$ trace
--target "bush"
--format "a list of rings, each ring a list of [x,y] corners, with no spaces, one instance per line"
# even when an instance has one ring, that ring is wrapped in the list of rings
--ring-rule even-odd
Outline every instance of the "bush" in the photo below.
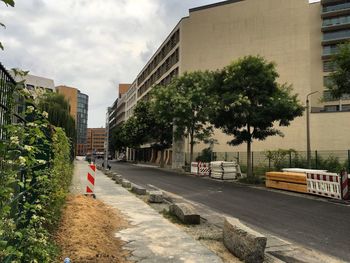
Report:
[[[211,148],[206,148],[202,150],[201,155],[199,155],[196,159],[197,162],[211,162],[212,155],[212,151]]]
[[[47,114],[36,110],[32,107],[28,107],[26,114],[27,125],[9,125],[6,130],[10,140],[0,142],[0,154],[4,164],[1,173],[3,180],[0,181],[0,262],[54,262],[56,257],[57,249],[51,237],[60,219],[60,212],[70,185],[72,173],[72,165],[70,161],[70,143],[64,131],[60,128],[56,128],[50,125],[47,119]]]

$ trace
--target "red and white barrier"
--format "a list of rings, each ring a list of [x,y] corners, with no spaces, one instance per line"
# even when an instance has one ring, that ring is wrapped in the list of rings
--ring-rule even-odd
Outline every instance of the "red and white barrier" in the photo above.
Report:
[[[87,180],[86,195],[94,195],[95,178],[96,174],[96,168],[95,164],[91,163],[89,166],[89,170],[87,176]]]
[[[201,176],[209,176],[210,174],[210,163],[204,163],[200,162],[198,165],[198,175]]]
[[[348,178],[347,172],[343,172],[340,174],[324,172],[317,172],[313,173],[307,172],[307,188],[309,193],[316,195],[324,196],[335,199],[342,200],[348,199],[349,195]]]
[[[198,176],[209,176],[210,174],[210,163],[198,162],[192,162],[191,165],[191,174]]]

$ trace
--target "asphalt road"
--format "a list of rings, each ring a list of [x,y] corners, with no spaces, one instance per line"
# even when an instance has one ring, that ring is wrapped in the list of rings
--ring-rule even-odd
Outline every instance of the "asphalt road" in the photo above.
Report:
[[[111,162],[112,170],[116,171],[132,182],[146,187],[150,184],[169,192],[179,195],[189,200],[205,205],[218,212],[228,214],[254,226],[283,238],[307,247],[313,248],[346,261],[350,262],[350,206],[346,206],[287,194],[244,186],[226,182],[222,182],[182,175],[175,173],[154,168],[142,167],[124,163],[115,163]]]

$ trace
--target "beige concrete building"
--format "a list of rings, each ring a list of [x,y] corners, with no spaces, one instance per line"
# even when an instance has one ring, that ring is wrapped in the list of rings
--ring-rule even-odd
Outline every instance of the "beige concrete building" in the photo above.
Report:
[[[275,61],[280,76],[278,82],[291,84],[295,93],[299,95],[300,100],[304,105],[307,94],[317,91],[311,98],[311,150],[345,150],[350,148],[350,125],[348,121],[350,117],[350,99],[346,96],[341,100],[333,100],[325,90],[324,83],[327,75],[332,69],[328,59],[337,49],[336,44],[350,38],[350,3],[346,0],[326,0],[310,4],[308,0],[232,0],[188,10],[189,16],[181,19],[160,47],[138,75],[136,79],[137,100],[144,98],[155,84],[160,83],[166,84],[175,76],[180,75],[187,71],[220,69],[237,59],[247,55],[259,55],[264,57],[269,61]],[[254,151],[263,151],[268,149],[291,148],[301,151],[306,151],[306,120],[304,115],[292,122],[291,126],[283,128],[284,137],[271,137],[264,141],[255,141],[252,146]],[[226,143],[230,138],[217,129],[215,136],[219,143],[214,146],[214,151],[220,152],[246,151],[246,145],[231,147]],[[184,153],[187,148],[186,142],[179,142],[173,145],[172,161],[173,167],[180,167],[184,162]],[[195,151],[199,151],[208,146],[202,145],[197,145]],[[326,102],[320,102],[325,92]]]

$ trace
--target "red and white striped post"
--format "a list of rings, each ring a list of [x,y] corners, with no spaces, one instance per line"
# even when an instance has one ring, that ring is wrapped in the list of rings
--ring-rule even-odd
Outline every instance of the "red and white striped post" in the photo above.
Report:
[[[348,200],[350,196],[349,189],[349,179],[348,174],[345,170],[340,173],[341,180],[341,187],[342,199],[344,200]]]
[[[91,164],[89,166],[89,170],[87,176],[87,180],[86,195],[90,195],[95,196],[94,193],[95,180],[96,172],[96,166],[92,161]]]

